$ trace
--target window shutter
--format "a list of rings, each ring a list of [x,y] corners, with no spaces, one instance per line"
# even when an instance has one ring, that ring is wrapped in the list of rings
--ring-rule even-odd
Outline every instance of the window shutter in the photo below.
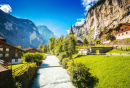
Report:
[[[9,48],[9,52],[12,50],[11,49],[11,48]],[[9,56],[10,57],[11,57],[11,53],[9,53]]]
[[[3,48],[3,51],[6,51],[6,48]],[[5,58],[5,52],[3,55],[3,58]]]

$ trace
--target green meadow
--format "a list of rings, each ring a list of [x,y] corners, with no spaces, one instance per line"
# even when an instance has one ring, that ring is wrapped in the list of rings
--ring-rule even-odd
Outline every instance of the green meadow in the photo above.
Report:
[[[130,51],[126,51],[115,49],[112,50],[106,53],[130,53]]]
[[[86,67],[90,68],[90,74],[91,72],[92,76],[96,76],[97,77],[99,81],[94,88],[130,88],[130,56],[115,56],[99,55],[88,55],[82,56],[84,55],[79,55],[75,54],[77,55],[73,55],[74,61],[74,63],[81,63],[85,64]],[[69,61],[68,64],[70,63]]]

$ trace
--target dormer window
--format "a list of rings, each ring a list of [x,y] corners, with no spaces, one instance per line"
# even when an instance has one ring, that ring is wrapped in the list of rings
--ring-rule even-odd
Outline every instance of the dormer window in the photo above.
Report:
[[[125,30],[128,31],[128,27],[126,27]]]
[[[121,29],[122,31],[124,30],[122,29]]]

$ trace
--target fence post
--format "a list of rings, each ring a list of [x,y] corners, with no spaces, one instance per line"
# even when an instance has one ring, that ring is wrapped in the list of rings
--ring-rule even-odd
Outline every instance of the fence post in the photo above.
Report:
[[[6,62],[6,65],[8,69],[8,62]]]
[[[126,46],[126,51],[128,51],[127,47]]]
[[[12,69],[12,62],[10,68]]]

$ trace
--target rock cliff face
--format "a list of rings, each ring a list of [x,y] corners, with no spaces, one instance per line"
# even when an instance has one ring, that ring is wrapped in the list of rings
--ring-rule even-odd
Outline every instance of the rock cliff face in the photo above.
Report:
[[[115,28],[119,23],[130,23],[130,0],[106,0],[105,3],[104,3],[100,5],[88,12],[88,14],[87,14],[85,23],[81,26],[83,27],[75,27],[74,25],[73,30],[76,36],[82,35],[82,36],[86,37],[91,40],[95,39],[100,32],[101,31],[103,31],[104,27],[107,27],[107,29],[111,28]]]
[[[27,47],[37,48],[40,44],[44,44],[44,41],[42,37],[39,33],[37,28],[32,21],[25,19],[23,19],[17,18],[11,15],[6,13],[1,10],[0,11],[0,36],[1,36],[7,39],[7,43],[8,43],[14,46],[18,46],[19,45],[23,47],[21,48],[29,48]]]
[[[40,34],[44,40],[44,41],[47,45],[49,42],[49,37],[54,37],[54,33],[50,30],[46,27],[48,26],[40,25],[38,26],[37,27]]]

